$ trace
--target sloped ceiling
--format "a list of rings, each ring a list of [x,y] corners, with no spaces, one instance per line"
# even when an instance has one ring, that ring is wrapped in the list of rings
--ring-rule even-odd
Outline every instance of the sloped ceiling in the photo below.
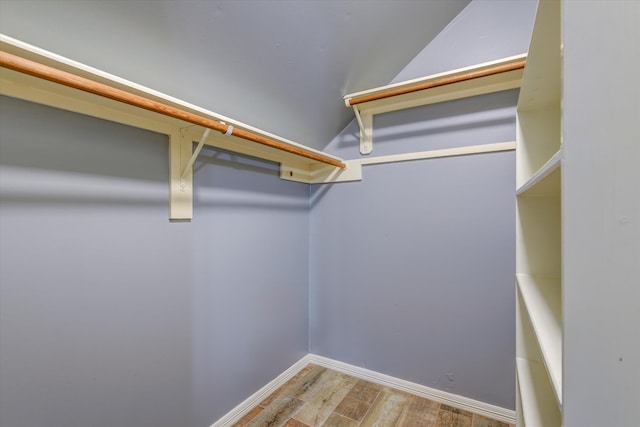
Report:
[[[345,107],[342,98],[344,94],[386,84],[466,6],[470,0],[253,0],[239,1],[187,0],[131,0],[127,1],[71,0],[1,0],[0,27],[3,33],[185,100],[306,145],[321,149],[353,118],[353,112]]]

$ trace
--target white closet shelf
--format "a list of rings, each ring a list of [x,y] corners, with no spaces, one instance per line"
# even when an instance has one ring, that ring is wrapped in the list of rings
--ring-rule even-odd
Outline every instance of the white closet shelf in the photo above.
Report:
[[[352,107],[360,128],[360,142],[362,154],[370,154],[373,149],[373,116],[379,114],[467,97],[496,92],[520,87],[527,56],[526,53],[498,60],[445,72],[350,94],[344,96],[344,100],[347,107]]]
[[[560,169],[562,158],[562,150],[560,149],[539,169],[522,185],[517,189],[516,194],[526,196],[560,196]]]
[[[534,333],[539,345],[542,357],[548,373],[559,408],[562,404],[562,344],[560,278],[550,278],[521,274],[516,274],[517,281],[520,292],[533,327]]]
[[[166,134],[170,141],[170,218],[177,220],[191,220],[193,195],[191,166],[194,160],[193,141],[200,140],[199,149],[204,144],[277,162],[281,164],[281,178],[308,183],[334,182],[340,180],[343,174],[354,180],[359,178],[359,164],[347,172],[347,163],[339,158],[272,134],[235,120],[126,80],[4,35],[0,34],[0,94]],[[206,129],[216,130],[211,136],[203,137]]]
[[[519,387],[524,423],[528,427],[561,427],[560,413],[555,404],[553,394],[550,387],[544,367],[541,363],[523,358],[516,358],[517,378],[517,383]]]

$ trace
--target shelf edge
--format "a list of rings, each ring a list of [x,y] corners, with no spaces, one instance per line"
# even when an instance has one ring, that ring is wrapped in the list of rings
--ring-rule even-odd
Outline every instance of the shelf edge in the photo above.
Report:
[[[518,197],[533,187],[549,175],[559,167],[561,166],[562,159],[563,157],[562,148],[561,148],[541,167],[522,185],[516,190],[516,194]]]

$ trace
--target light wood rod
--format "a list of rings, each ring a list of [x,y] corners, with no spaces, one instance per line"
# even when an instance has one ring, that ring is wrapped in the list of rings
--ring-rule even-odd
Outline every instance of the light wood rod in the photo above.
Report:
[[[358,96],[349,99],[348,101],[351,106],[366,102],[387,98],[419,91],[461,82],[516,70],[525,68],[526,58],[512,63],[496,65],[488,68],[476,71],[472,71],[458,75],[448,76],[432,80],[421,82],[406,86],[385,90],[375,93]]]
[[[217,131],[223,134],[227,133],[229,125],[174,107],[119,89],[32,61],[0,50],[0,66],[69,87],[87,92],[177,119]],[[342,169],[346,168],[346,164],[339,160],[278,141],[253,132],[232,127],[231,135],[263,145],[337,167]]]

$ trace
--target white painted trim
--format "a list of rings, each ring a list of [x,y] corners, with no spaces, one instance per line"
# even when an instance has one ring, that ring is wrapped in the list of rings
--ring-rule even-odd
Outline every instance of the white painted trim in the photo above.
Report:
[[[211,427],[223,427],[230,426],[238,421],[252,409],[268,396],[289,380],[299,372],[306,366],[311,363],[311,355],[307,354],[285,371],[237,406],[211,425]]]
[[[360,163],[364,166],[369,165],[427,159],[443,157],[460,156],[464,155],[486,153],[504,151],[515,150],[516,146],[516,142],[504,142],[500,143],[496,143],[437,150],[401,154],[366,158],[360,159]]]
[[[435,389],[356,366],[317,355],[309,353],[273,380],[214,423],[210,427],[225,427],[230,426],[239,420],[270,394],[309,364],[314,364],[372,382],[386,386],[415,395],[452,406],[507,423],[515,424],[516,416],[515,411],[510,410],[455,394]]]

